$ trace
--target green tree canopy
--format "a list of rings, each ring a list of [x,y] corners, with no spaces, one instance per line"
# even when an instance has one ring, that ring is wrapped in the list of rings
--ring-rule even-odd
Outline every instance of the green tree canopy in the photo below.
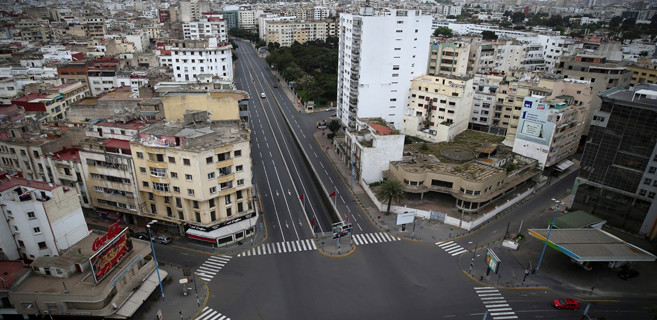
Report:
[[[385,201],[387,201],[387,209],[386,214],[390,214],[390,208],[392,201],[401,202],[404,197],[403,184],[398,180],[393,178],[389,178],[382,183],[378,192],[377,191],[377,196],[381,198]]]
[[[498,38],[498,37],[494,31],[493,31],[486,30],[481,33],[483,39],[486,40],[497,40]]]
[[[445,37],[450,38],[453,36],[453,31],[449,28],[445,26],[440,26],[434,31],[433,36],[435,36],[437,37],[441,35]]]
[[[609,28],[611,28],[615,29],[619,27],[623,21],[623,18],[620,16],[615,16],[611,18],[608,25],[609,25]]]

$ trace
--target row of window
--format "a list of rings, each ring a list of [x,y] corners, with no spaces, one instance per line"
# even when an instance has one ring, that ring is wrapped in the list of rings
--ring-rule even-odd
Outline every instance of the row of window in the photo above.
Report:
[[[164,192],[170,192],[171,190],[175,193],[180,193],[181,191],[178,186],[172,186],[170,189],[170,184],[164,183],[152,182],[152,189],[157,191]],[[233,181],[229,181],[220,184],[219,186],[220,190],[227,190],[233,188]],[[216,194],[218,189],[217,185],[209,188],[210,194]],[[188,188],[187,191],[187,195],[191,196],[195,196],[195,190]],[[244,185],[244,179],[236,179],[236,185],[240,186]],[[149,182],[143,180],[142,185],[145,188],[149,188]]]

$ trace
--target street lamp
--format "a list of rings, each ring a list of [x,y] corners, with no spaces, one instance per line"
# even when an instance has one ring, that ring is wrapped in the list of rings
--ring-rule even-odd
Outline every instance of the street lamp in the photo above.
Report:
[[[160,277],[159,268],[157,260],[153,242],[151,234],[151,224],[155,223],[158,221],[156,220],[152,220],[151,222],[146,225],[148,233],[150,243],[154,259],[156,270],[157,275],[163,301],[166,301],[165,296],[163,290],[162,282]]]
[[[555,220],[559,211],[559,207],[562,202],[563,201],[553,199],[551,200],[557,203],[557,204],[555,212],[552,220],[549,226],[549,230],[546,239],[542,252],[537,265],[536,272],[538,272],[548,243]]]

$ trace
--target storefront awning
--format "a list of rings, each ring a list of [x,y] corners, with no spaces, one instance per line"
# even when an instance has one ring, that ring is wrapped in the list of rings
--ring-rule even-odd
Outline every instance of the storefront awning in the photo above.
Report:
[[[186,231],[187,235],[198,240],[207,241],[206,239],[212,239],[217,240],[236,233],[250,228],[254,226],[257,221],[257,217],[252,217],[252,218],[237,222],[212,231],[206,232],[198,230],[193,229],[189,229]]]
[[[563,171],[575,164],[575,163],[569,160],[563,160],[555,166],[555,169],[558,171]]]
[[[153,271],[149,276],[143,283],[126,301],[116,312],[115,315],[127,318],[131,317],[142,304],[149,296],[159,285],[158,279],[157,272]],[[168,274],[165,270],[159,269],[160,276],[163,281],[166,278]]]

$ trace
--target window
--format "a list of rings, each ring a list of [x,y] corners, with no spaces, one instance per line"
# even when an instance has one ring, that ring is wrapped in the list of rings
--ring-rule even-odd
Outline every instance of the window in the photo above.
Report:
[[[143,153],[141,152],[136,152],[137,157],[141,159],[143,159]]]
[[[236,199],[241,199],[243,198],[243,194],[241,190],[238,190],[236,193]]]
[[[140,167],[139,169],[140,173],[145,174],[146,172],[146,171],[145,167]]]
[[[237,185],[244,185],[244,179],[240,179],[238,180],[237,181]]]
[[[652,199],[654,199],[656,194],[655,192],[649,192],[648,197]]]
[[[200,212],[195,212],[195,215],[197,222],[201,222]]]
[[[174,163],[175,165],[175,158],[170,156],[168,158],[168,162],[170,163]]]
[[[168,217],[172,217],[173,215],[171,207],[166,207],[167,215]]]
[[[652,173],[653,174],[657,171],[657,167],[649,167],[649,173]]]
[[[40,228],[41,227],[34,227],[33,230],[35,234],[39,234],[41,233]]]
[[[239,172],[243,171],[243,165],[240,165],[236,166],[236,171]]]
[[[151,213],[154,214],[158,213],[157,212],[157,209],[155,204],[150,204],[151,209]]]
[[[29,219],[35,219],[36,217],[35,218],[35,213],[31,211],[26,213],[28,214],[27,215]]]
[[[232,212],[231,208],[226,208],[226,215],[229,216],[227,217],[232,216]]]
[[[190,159],[184,158],[183,159],[183,164],[186,166],[190,166],[191,164]]]
[[[167,177],[166,171],[167,170],[163,168],[159,168],[149,167],[150,171],[150,173],[152,176],[161,177]]]
[[[216,194],[217,192],[217,187],[215,186],[210,188],[209,187],[210,194]]]
[[[239,157],[243,154],[241,154],[241,150],[235,150],[234,153],[234,157]]]
[[[212,222],[213,221],[217,220],[216,219],[216,210],[215,212],[214,210],[210,212]]]
[[[38,245],[40,250],[47,249],[48,249],[47,244],[46,246],[46,242],[39,242]]]
[[[194,200],[193,203],[193,208],[198,209],[199,207],[198,201]]]
[[[173,190],[175,193],[180,193],[180,188],[176,186],[175,187],[174,185]]]
[[[652,179],[648,178],[645,178],[644,180],[644,184],[649,185],[652,183]]]
[[[232,201],[230,195],[228,195],[224,197],[225,199],[225,204],[228,205],[232,203]]]
[[[216,203],[215,205],[215,200],[213,199],[209,199],[209,207],[215,207]]]
[[[639,190],[639,195],[641,196],[645,196],[647,192],[646,190],[642,189]]]
[[[208,173],[208,180],[211,180],[215,178],[215,172],[212,172]]]
[[[147,181],[143,181],[142,183],[143,187],[148,188],[149,187],[149,183]]]
[[[149,200],[152,200],[153,202],[154,198],[154,194],[151,192],[149,192],[148,195]]]
[[[153,189],[157,191],[168,192],[169,192],[169,184],[153,182]]]
[[[178,179],[178,175],[177,172],[172,172],[170,173],[172,178],[177,179]]]
[[[242,212],[243,210],[243,203],[239,202],[241,203],[238,203],[237,210],[238,212]]]
[[[188,174],[185,174],[185,177],[187,181],[192,181],[193,179],[192,175]]]
[[[193,189],[187,189],[188,193],[188,195],[193,196],[195,193]]]

